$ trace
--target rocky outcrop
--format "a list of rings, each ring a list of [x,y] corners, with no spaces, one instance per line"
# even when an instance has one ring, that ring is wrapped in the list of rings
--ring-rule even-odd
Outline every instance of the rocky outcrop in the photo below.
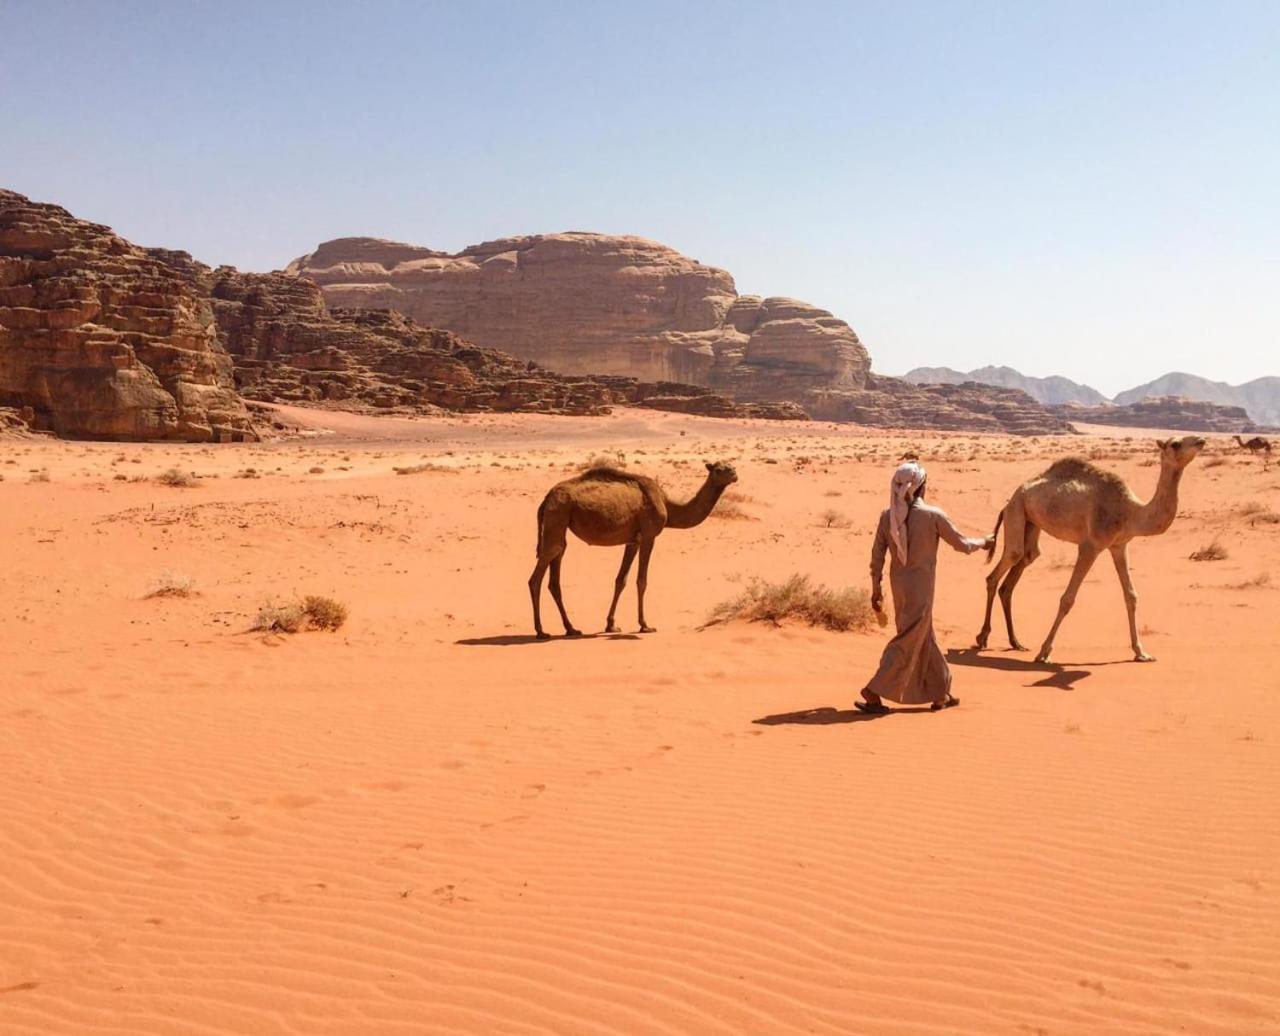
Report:
[[[1254,422],[1244,407],[1227,406],[1175,396],[1143,398],[1125,405],[1108,404],[1092,407],[1069,405],[1051,408],[1066,420],[1122,427],[1149,428],[1184,431],[1240,433],[1264,430]]]
[[[1006,389],[972,383],[916,386],[900,379],[872,375],[865,389],[857,391],[816,393],[808,402],[807,409],[814,419],[853,422],[874,427],[913,429],[931,429],[1025,435],[1063,434],[1073,431],[1068,421],[1017,389]]]
[[[729,272],[699,263],[662,244],[644,239],[587,233],[566,233],[503,239],[467,248],[456,255],[372,238],[348,238],[328,242],[291,264],[287,271],[316,281],[332,306],[396,310],[428,326],[446,328],[484,347],[500,349],[564,373],[604,373],[631,376],[644,381],[673,381],[711,388],[743,401],[791,400],[801,402],[813,389],[862,389],[870,368],[869,356],[848,324],[825,311],[792,299],[739,296]]]
[[[528,412],[586,415],[607,413],[613,404],[634,404],[652,408],[726,417],[764,416],[806,420],[803,410],[788,404],[743,405],[705,388],[671,383],[654,384],[617,376],[562,375],[498,350],[480,348],[451,332],[425,327],[401,314],[385,310],[329,309],[315,283],[286,274],[245,274],[225,266],[219,269],[191,268],[186,271],[198,288],[209,296],[221,337],[234,361],[239,389],[247,399],[322,404],[348,409],[481,412]]]
[[[227,441],[254,438],[250,419],[234,388],[232,361],[219,342],[211,306],[158,252],[134,247],[103,226],[79,220],[57,206],[35,203],[12,191],[0,190],[0,407],[29,408],[31,426],[63,436],[119,440]]]
[[[1280,424],[1280,377],[1264,377],[1239,385],[1231,385],[1180,372],[1171,372],[1153,381],[1118,394],[1113,401],[1120,405],[1127,405],[1154,397],[1178,396],[1187,399],[1214,403],[1224,407],[1240,407],[1245,409],[1252,420],[1270,425]]]
[[[1107,402],[1106,397],[1096,389],[1060,376],[1038,377],[1025,375],[1008,366],[987,366],[964,373],[947,367],[923,367],[912,369],[902,379],[915,384],[961,384],[969,382],[1021,390],[1040,402],[1049,405],[1072,403],[1095,405]]]

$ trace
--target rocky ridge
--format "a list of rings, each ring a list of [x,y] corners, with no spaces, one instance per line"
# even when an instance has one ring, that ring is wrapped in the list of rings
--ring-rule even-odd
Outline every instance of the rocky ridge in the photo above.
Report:
[[[1124,427],[1149,428],[1217,433],[1241,433],[1267,430],[1256,424],[1244,408],[1188,399],[1179,395],[1138,399],[1125,405],[1108,403],[1098,406],[1065,405],[1050,408],[1064,420]]]
[[[248,413],[235,391],[232,359],[221,346],[209,300],[195,291],[156,252],[134,246],[103,226],[76,219],[58,206],[34,203],[18,193],[0,189],[0,406],[29,409],[31,426],[70,438],[229,441],[255,437]]]
[[[501,239],[470,247],[455,254],[367,237],[332,240],[290,264],[286,271],[316,281],[334,307],[393,309],[429,326],[447,328],[482,346],[501,349],[564,373],[604,373],[693,384],[723,392],[741,401],[803,400],[810,390],[862,389],[871,365],[866,351],[848,324],[824,310],[793,299],[739,295],[729,272],[697,262],[662,244],[638,237],[575,232]]]

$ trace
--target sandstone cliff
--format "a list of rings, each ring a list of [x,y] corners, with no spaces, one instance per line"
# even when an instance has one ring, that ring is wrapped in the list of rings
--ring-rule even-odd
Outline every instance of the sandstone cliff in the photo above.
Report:
[[[701,264],[662,244],[640,238],[584,233],[568,233],[503,239],[467,248],[455,255],[392,242],[359,237],[330,241],[289,265],[287,272],[303,275],[321,285],[331,306],[394,309],[426,325],[449,329],[485,347],[498,348],[564,373],[606,373],[707,386],[742,400],[797,400],[813,389],[862,389],[869,371],[870,359],[850,326],[829,313],[793,299],[739,296],[728,272]]]
[[[0,406],[30,409],[32,426],[69,437],[215,441],[254,438],[249,416],[234,389],[232,361],[220,344],[210,304],[164,261],[163,254],[135,247],[102,226],[76,219],[59,207],[31,202],[21,195],[0,188]]]
[[[1224,433],[1241,433],[1265,430],[1263,426],[1257,425],[1243,407],[1226,405],[1174,396],[1141,398],[1127,404],[1106,404],[1098,406],[1067,405],[1050,408],[1066,420],[1126,427]]]

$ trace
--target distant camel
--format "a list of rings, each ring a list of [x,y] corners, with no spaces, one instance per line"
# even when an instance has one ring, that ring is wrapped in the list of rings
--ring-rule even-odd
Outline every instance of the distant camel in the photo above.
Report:
[[[1060,602],[1057,617],[1036,659],[1048,663],[1058,630],[1073,605],[1082,582],[1101,551],[1110,550],[1125,595],[1134,661],[1153,661],[1140,642],[1136,618],[1137,595],[1128,570],[1127,543],[1135,537],[1160,535],[1170,527],[1177,513],[1178,487],[1183,471],[1205,446],[1206,440],[1197,436],[1158,441],[1162,469],[1155,494],[1147,504],[1139,501],[1118,476],[1076,457],[1060,460],[1016,490],[996,521],[995,532],[1006,522],[1006,537],[1003,556],[988,576],[985,620],[977,639],[978,648],[987,647],[994,599],[998,586],[1011,648],[1025,650],[1014,634],[1012,615],[1012,593],[1025,570],[1039,555],[1038,541],[1041,530],[1058,539],[1078,545],[1078,556],[1072,575]],[[987,560],[994,556],[994,542]]]
[[[529,581],[536,635],[542,640],[550,637],[543,629],[540,616],[541,587],[544,574],[550,566],[550,588],[568,636],[581,636],[568,619],[561,594],[560,569],[569,530],[589,545],[625,547],[606,624],[606,632],[619,632],[615,622],[616,608],[633,560],[640,554],[637,581],[639,632],[655,632],[645,621],[644,600],[650,556],[657,536],[666,528],[692,528],[705,520],[726,488],[739,480],[734,467],[726,462],[706,462],[708,474],[700,490],[685,504],[671,500],[655,479],[607,467],[595,467],[550,489],[538,510],[537,562]]]
[[[1240,447],[1247,450],[1251,453],[1264,453],[1269,456],[1271,452],[1271,442],[1260,436],[1256,436],[1245,442],[1239,435],[1235,435],[1234,439]]]

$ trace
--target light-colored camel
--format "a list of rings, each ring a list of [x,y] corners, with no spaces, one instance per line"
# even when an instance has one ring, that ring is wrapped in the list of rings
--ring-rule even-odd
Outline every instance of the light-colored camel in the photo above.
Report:
[[[1247,441],[1243,440],[1240,435],[1235,435],[1234,439],[1240,447],[1247,450],[1251,453],[1265,453],[1269,455],[1271,452],[1271,442],[1260,436],[1256,436]]]
[[[644,603],[649,561],[657,536],[666,528],[692,528],[706,519],[726,488],[739,480],[734,467],[726,462],[706,462],[707,478],[692,499],[683,503],[671,500],[655,479],[606,467],[598,467],[553,486],[538,509],[537,563],[529,580],[536,636],[543,640],[550,636],[543,630],[540,614],[541,587],[544,574],[550,568],[550,589],[568,636],[581,636],[568,619],[561,592],[560,571],[569,531],[591,546],[625,546],[606,623],[606,632],[619,632],[615,622],[616,608],[633,561],[639,556],[637,583],[639,632],[655,632],[645,621]]]
[[[1025,650],[1013,632],[1012,593],[1027,567],[1040,555],[1038,543],[1041,530],[1057,539],[1079,545],[1075,567],[1059,605],[1057,616],[1037,657],[1038,662],[1049,662],[1058,630],[1073,605],[1082,582],[1099,554],[1109,549],[1124,593],[1135,661],[1153,661],[1140,642],[1136,616],[1137,594],[1129,574],[1127,545],[1134,537],[1162,535],[1171,525],[1177,513],[1178,486],[1184,470],[1205,446],[1204,438],[1191,436],[1159,441],[1161,472],[1155,493],[1148,503],[1141,502],[1119,477],[1077,457],[1060,460],[1016,490],[996,521],[996,532],[1005,524],[1005,544],[1001,559],[987,576],[987,597],[984,624],[977,638],[977,647],[986,648],[990,632],[993,605],[998,587],[1012,649]],[[995,555],[994,541],[988,559]]]

